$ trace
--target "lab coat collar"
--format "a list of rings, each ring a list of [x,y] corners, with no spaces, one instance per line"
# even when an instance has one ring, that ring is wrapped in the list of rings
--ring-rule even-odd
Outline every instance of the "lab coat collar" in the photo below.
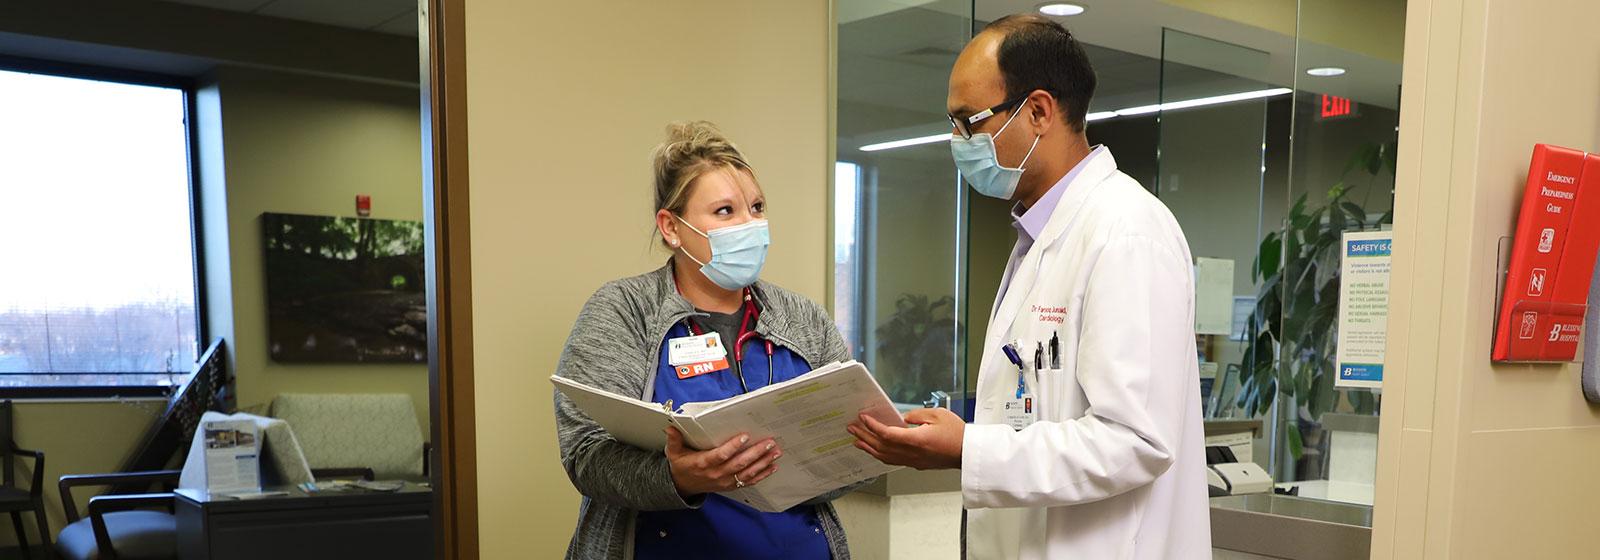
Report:
[[[1021,235],[1026,235],[1030,243],[1037,239],[1048,224],[1064,193],[1095,157],[1101,153],[1109,151],[1102,145],[1095,145],[1090,152],[1041,196],[1032,207],[1023,207],[1021,202],[1014,203],[1011,213],[1015,226]]]
[[[1114,158],[1108,149],[1096,149],[1080,165],[1082,170],[1068,185],[1043,232],[1028,249],[1013,272],[1007,285],[997,298],[994,307],[995,311],[986,341],[980,369],[987,368],[995,349],[1002,343],[1018,313],[1037,276],[1043,254],[1067,229],[1070,224],[1075,221],[1085,202],[1117,168]]]

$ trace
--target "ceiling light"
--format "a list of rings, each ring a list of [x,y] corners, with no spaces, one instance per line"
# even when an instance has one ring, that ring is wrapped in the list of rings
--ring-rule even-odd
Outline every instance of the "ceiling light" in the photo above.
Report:
[[[1195,99],[1147,105],[1111,111],[1090,112],[1085,116],[1085,121],[1095,121],[1109,118],[1141,115],[1168,110],[1174,110],[1271,97],[1292,93],[1290,88],[1271,88]],[[947,141],[953,137],[950,133],[932,135],[872,144],[860,147],[861,151],[870,152]]]
[[[1346,73],[1346,69],[1341,67],[1319,67],[1307,69],[1306,72],[1308,75],[1320,77],[1329,77],[1342,75]]]
[[[859,150],[866,152],[870,152],[905,147],[933,143],[943,141],[948,141],[953,136],[949,133],[942,133],[939,134],[872,144],[863,146]]]
[[[1293,92],[1287,88],[1274,88],[1270,89],[1259,90],[1201,98],[1134,107],[1113,111],[1118,116],[1133,116],[1165,111],[1213,105],[1276,96]]]
[[[1072,16],[1081,14],[1085,12],[1086,8],[1078,4],[1054,2],[1040,5],[1037,9],[1041,13],[1051,16]]]

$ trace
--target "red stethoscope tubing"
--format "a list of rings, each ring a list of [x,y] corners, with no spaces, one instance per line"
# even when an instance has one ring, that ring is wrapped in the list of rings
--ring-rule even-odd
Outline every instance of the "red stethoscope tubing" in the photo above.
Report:
[[[734,352],[735,362],[742,366],[743,349],[746,342],[757,338],[759,334],[751,327],[759,318],[759,311],[753,299],[752,291],[746,287],[743,292],[744,306],[739,332],[734,345]],[[770,340],[762,339],[768,366],[768,385],[772,384],[772,360],[774,352],[774,347]],[[687,326],[693,335],[698,336],[704,334],[692,320],[686,319]],[[743,389],[748,392],[744,382],[742,372],[737,375]],[[676,289],[676,279],[674,283]]]

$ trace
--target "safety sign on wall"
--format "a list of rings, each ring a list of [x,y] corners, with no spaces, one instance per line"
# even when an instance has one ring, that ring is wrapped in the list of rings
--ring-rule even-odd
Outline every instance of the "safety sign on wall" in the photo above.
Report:
[[[1538,143],[1533,154],[1515,234],[1498,316],[1493,353],[1494,361],[1524,361],[1557,362],[1574,360],[1579,345],[1596,254],[1600,247],[1600,155]]]
[[[1334,384],[1339,387],[1381,388],[1384,370],[1388,312],[1392,233],[1388,231],[1345,232],[1342,239],[1340,289],[1336,359],[1338,371]]]

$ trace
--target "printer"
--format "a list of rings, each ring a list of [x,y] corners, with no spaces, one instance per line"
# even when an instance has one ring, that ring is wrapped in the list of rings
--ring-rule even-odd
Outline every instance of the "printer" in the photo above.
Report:
[[[1207,471],[1209,495],[1213,497],[1221,496],[1271,492],[1273,486],[1273,481],[1266,471],[1253,462],[1239,462],[1231,448],[1224,445],[1206,446]]]

